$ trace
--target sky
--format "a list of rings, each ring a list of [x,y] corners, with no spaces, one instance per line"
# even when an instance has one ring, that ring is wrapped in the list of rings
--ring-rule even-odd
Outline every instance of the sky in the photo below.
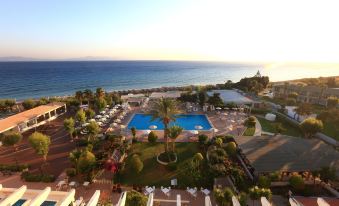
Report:
[[[118,1],[110,0],[60,0],[56,1],[50,0],[0,0],[0,56],[18,56],[45,59],[61,59],[85,57],[92,57],[112,59],[151,60],[205,60],[228,61],[257,62],[331,62],[339,63],[339,28],[338,24],[339,16],[339,2],[326,0],[246,0],[205,0],[122,0]]]

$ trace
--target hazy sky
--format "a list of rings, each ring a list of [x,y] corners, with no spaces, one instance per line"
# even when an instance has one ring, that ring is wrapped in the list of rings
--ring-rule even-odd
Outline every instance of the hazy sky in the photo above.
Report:
[[[0,0],[0,56],[20,56],[40,58],[69,58],[91,56],[104,57],[118,59],[159,59],[194,60],[251,61],[296,61],[339,62],[339,2],[323,0],[316,1],[308,0],[250,0],[246,1],[240,0],[201,1],[197,0],[148,0],[95,1],[91,0]]]

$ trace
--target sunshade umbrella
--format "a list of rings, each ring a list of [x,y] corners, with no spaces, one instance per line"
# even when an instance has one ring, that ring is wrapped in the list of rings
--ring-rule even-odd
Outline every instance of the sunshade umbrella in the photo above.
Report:
[[[197,125],[196,124],[195,129],[200,130],[204,128],[200,125]]]
[[[157,129],[157,126],[156,125],[153,125],[149,126],[149,128],[155,130],[153,129]]]
[[[196,135],[199,133],[197,130],[196,130],[192,130],[189,132],[193,134]]]

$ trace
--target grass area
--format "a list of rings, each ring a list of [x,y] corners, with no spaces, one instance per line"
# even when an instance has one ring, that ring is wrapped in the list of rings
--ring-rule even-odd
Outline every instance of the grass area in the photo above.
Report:
[[[260,123],[262,127],[262,130],[267,132],[274,133],[275,133],[275,123],[281,123],[283,128],[287,129],[281,134],[286,135],[292,136],[301,137],[302,135],[301,131],[297,129],[296,128],[291,126],[291,125],[284,122],[280,121],[277,120],[273,122],[269,121],[262,117],[258,117],[257,115],[257,118]]]
[[[255,127],[248,127],[245,131],[243,135],[246,136],[253,136],[255,132]]]
[[[325,122],[323,123],[324,127],[322,133],[335,139],[338,141],[339,141],[339,130],[338,125],[334,125],[336,124],[329,122]]]
[[[178,156],[177,166],[177,170],[173,171],[168,170],[164,165],[159,164],[156,160],[156,156],[164,151],[164,143],[157,143],[153,144],[149,143],[135,143],[132,147],[132,151],[130,152],[128,157],[126,161],[126,165],[125,170],[121,177],[117,180],[123,184],[130,185],[137,184],[135,185],[162,186],[169,186],[171,179],[177,178],[178,182],[178,186],[187,186],[191,185],[189,178],[187,178],[184,172],[185,167],[185,163],[187,163],[193,155],[200,151],[198,143],[176,143],[176,152]],[[144,166],[142,171],[138,174],[135,174],[130,166],[131,158],[133,154],[138,154],[143,162]]]

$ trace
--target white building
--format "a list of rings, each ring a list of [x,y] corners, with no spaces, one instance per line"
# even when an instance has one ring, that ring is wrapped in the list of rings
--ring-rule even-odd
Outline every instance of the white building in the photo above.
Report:
[[[51,103],[46,105],[42,105],[34,108],[8,117],[0,120],[0,134],[9,131],[13,130],[14,131],[23,132],[46,123],[47,122],[55,119],[66,112],[66,105],[65,103],[55,102],[56,103]]]

